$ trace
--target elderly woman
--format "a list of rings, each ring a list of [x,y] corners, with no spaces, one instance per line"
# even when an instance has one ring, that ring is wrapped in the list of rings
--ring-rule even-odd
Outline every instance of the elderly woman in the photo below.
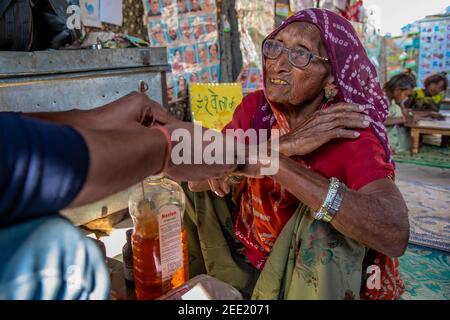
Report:
[[[374,70],[354,29],[347,20],[329,11],[320,9],[310,9],[296,13],[270,34],[263,43],[265,89],[246,96],[235,112],[228,129],[280,129],[280,160],[278,173],[270,177],[260,177],[253,166],[244,166],[240,172],[246,177],[240,181],[230,177],[204,182],[189,182],[190,189],[197,192],[187,192],[188,200],[186,226],[189,231],[191,274],[206,272],[227,282],[258,299],[398,299],[404,288],[399,276],[397,257],[404,253],[409,238],[409,227],[406,204],[394,182],[394,168],[383,122],[388,114],[388,106]],[[200,192],[207,184],[213,192]]]

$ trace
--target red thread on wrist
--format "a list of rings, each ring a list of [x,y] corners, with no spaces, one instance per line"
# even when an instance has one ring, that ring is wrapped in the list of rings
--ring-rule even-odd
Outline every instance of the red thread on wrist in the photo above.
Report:
[[[164,136],[166,141],[166,151],[164,163],[162,168],[158,173],[164,172],[164,171],[169,165],[172,147],[172,144],[171,137],[168,131],[165,127],[161,126],[153,126],[152,129],[156,129],[161,132]]]

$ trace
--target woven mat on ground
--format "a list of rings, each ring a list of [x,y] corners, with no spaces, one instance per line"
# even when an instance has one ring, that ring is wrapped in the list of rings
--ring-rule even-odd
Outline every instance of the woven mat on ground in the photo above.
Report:
[[[410,245],[407,250],[404,256],[400,257],[400,272],[402,280],[405,282],[405,292],[401,297],[405,300],[446,300],[450,299],[450,254],[448,253],[436,250],[423,248],[418,246]]]
[[[445,168],[450,168],[450,148],[439,147],[431,145],[423,144],[420,148],[419,154],[412,156],[409,151],[404,152],[394,155],[394,159],[396,162],[416,164],[420,165],[436,167]]]
[[[409,210],[410,234],[410,242],[413,243],[450,252],[450,185],[445,185],[429,184],[415,180],[398,180],[396,183],[400,190],[405,200]]]

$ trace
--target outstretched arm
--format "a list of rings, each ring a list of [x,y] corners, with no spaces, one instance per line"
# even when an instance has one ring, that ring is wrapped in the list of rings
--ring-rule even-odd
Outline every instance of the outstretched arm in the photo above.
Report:
[[[401,256],[404,252],[408,243],[409,233],[408,210],[401,194],[392,180],[388,178],[384,178],[371,182],[357,191],[349,190],[345,193],[341,208],[331,223],[341,233],[365,245],[389,256]],[[318,210],[326,197],[329,185],[328,179],[290,159],[281,155],[280,162],[280,170],[273,178],[293,194],[302,202],[314,210]]]

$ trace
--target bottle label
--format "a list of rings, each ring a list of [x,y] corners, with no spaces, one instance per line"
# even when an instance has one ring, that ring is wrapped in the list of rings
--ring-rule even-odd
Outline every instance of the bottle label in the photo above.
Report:
[[[159,224],[159,230],[160,250],[162,274],[162,286],[164,293],[172,288],[171,281],[177,270],[183,267],[182,245],[181,232],[181,216],[179,208],[174,205],[168,205],[163,207],[158,216]]]

